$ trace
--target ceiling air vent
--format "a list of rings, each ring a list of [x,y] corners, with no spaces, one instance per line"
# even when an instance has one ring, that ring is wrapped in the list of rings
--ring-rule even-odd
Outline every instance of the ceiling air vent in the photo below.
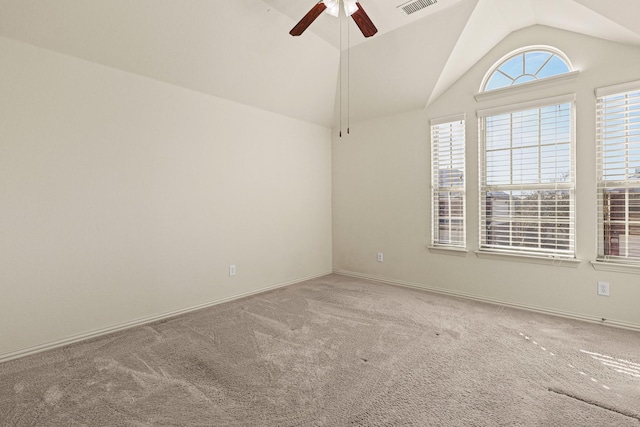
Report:
[[[403,14],[408,15],[412,14],[421,10],[438,2],[435,0],[413,0],[408,2],[397,7]]]

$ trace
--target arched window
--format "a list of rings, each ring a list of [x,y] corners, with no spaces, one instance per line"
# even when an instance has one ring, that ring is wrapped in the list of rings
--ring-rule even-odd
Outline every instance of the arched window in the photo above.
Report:
[[[537,89],[516,92],[522,102],[494,107],[478,111],[480,140],[480,251],[567,260],[575,257],[575,124],[575,94],[566,94],[566,88],[561,87],[562,95],[540,99]],[[542,83],[543,79],[575,73],[568,59],[561,51],[545,46],[530,46],[511,53],[500,59],[487,73],[480,89],[486,95],[498,89],[504,89],[505,99],[512,99],[513,92],[505,89],[530,82],[529,87],[547,86]]]
[[[550,77],[571,72],[572,67],[567,57],[561,52],[554,48],[546,46],[532,46],[515,51],[502,58],[487,74],[484,79],[481,88],[481,92],[489,91]]]

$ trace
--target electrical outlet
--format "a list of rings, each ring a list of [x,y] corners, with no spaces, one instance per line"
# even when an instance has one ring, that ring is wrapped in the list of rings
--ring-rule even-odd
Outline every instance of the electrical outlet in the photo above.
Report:
[[[597,291],[598,295],[603,296],[609,296],[610,286],[611,285],[607,282],[602,282],[598,281],[597,286]]]
[[[236,265],[230,265],[229,268],[229,276],[235,276],[236,274]]]
[[[377,255],[377,261],[379,262],[383,262],[383,254],[382,252],[378,252]]]

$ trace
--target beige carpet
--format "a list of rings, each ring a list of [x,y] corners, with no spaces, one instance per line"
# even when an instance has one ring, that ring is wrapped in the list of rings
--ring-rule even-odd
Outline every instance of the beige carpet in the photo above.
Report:
[[[640,426],[640,333],[583,323],[335,275],[331,275],[156,323],[0,365],[0,426],[496,426],[535,425],[552,426]]]

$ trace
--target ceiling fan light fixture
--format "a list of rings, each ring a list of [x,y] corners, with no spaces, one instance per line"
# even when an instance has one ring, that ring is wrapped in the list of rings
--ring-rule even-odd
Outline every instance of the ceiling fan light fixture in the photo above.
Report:
[[[358,7],[356,3],[356,0],[342,0],[346,16],[350,16],[358,10]]]
[[[358,10],[358,7],[355,0],[324,0],[322,1],[327,8],[325,12],[331,16],[338,17],[340,13],[340,3],[342,3],[344,11],[346,16],[350,16]]]
[[[319,0],[312,8],[294,27],[289,33],[293,36],[299,36],[325,11],[331,15],[337,17],[340,15],[340,3],[342,2],[346,16],[352,18],[362,33],[364,37],[370,37],[376,34],[378,30],[360,4],[357,0]],[[436,0],[421,0],[424,1],[438,1]]]
[[[325,12],[330,15],[336,17],[340,16],[339,15],[339,0],[323,0],[323,2],[327,8]]]

